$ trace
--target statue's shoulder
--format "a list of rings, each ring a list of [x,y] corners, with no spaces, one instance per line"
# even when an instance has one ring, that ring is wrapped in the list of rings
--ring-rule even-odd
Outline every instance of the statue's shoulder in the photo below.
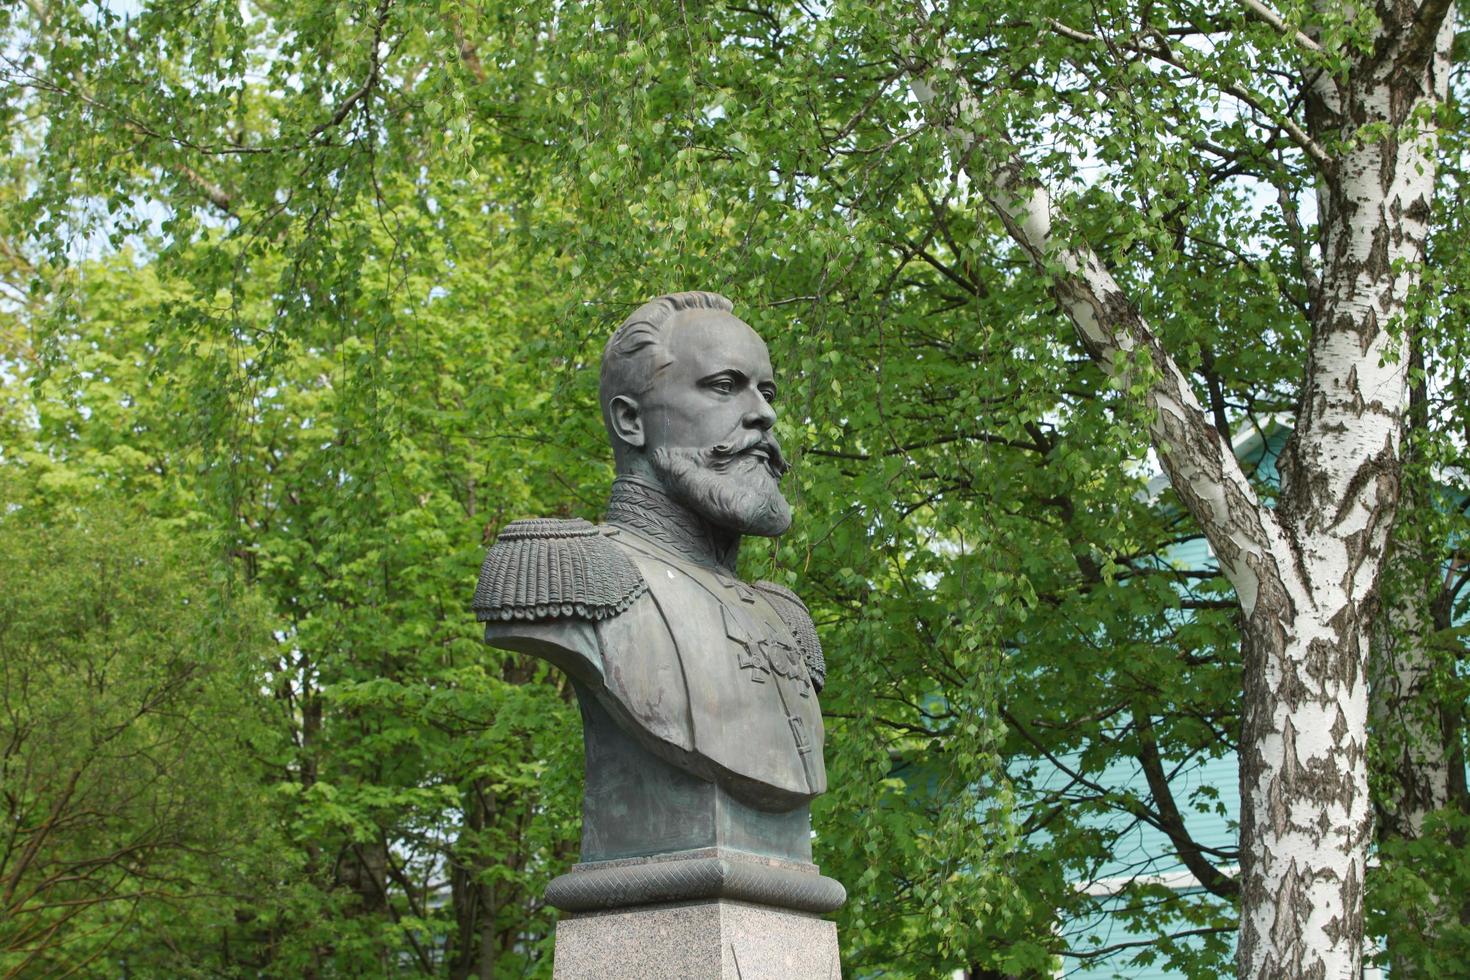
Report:
[[[483,562],[473,604],[478,619],[488,622],[536,622],[561,619],[577,619],[596,622],[621,614],[647,591],[647,585],[633,561],[609,539],[605,528],[580,519],[530,519],[508,523],[487,553]]]
[[[825,683],[825,660],[810,612],[800,598],[786,586],[767,581],[756,581],[752,586],[763,594],[797,641],[815,688],[820,692]]]

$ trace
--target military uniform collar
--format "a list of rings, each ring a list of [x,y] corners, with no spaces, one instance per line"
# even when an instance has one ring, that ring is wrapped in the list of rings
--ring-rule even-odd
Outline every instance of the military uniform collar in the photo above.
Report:
[[[734,575],[741,537],[720,530],[668,496],[660,486],[634,476],[620,476],[614,481],[605,517],[607,523],[631,531],[687,561]]]

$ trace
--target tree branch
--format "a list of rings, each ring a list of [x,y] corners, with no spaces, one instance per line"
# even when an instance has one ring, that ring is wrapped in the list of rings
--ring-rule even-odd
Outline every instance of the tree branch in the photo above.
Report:
[[[1240,0],[1241,6],[1252,15],[1267,24],[1305,49],[1314,54],[1324,54],[1324,50],[1318,42],[1298,29],[1288,24],[1275,12],[1257,0]]]
[[[391,0],[382,0],[375,13],[372,39],[370,43],[369,62],[369,72],[362,84],[341,103],[331,117],[314,128],[309,135],[313,138],[342,123],[355,105],[368,95],[376,85],[380,76],[381,66],[379,51],[387,15],[392,5]]]
[[[478,54],[477,46],[470,40],[465,33],[461,19],[455,12],[449,12],[447,16],[455,39],[462,62],[479,83],[483,84],[487,79],[487,73]]]
[[[237,217],[233,209],[233,197],[217,184],[213,183],[186,164],[179,164],[179,171],[186,181],[202,193],[206,199],[227,217]]]
[[[1083,951],[1065,950],[1060,951],[1060,955],[1082,960],[1091,960],[1111,955],[1129,949],[1143,947],[1156,947],[1159,940],[1154,937],[1117,943],[1107,946]],[[1233,927],[1223,926],[1219,927],[1203,927],[1170,933],[1170,938],[1177,939],[1226,933],[1234,931]]]
[[[1141,44],[1136,41],[1116,42],[1098,35],[1076,29],[1056,20],[1048,20],[1049,24],[1056,33],[1081,43],[1102,43],[1157,60],[1178,70],[1203,84],[1210,85],[1238,100],[1261,115],[1274,126],[1287,134],[1296,145],[1326,174],[1331,175],[1335,161],[1312,136],[1288,115],[1273,113],[1252,93],[1240,85],[1231,83],[1221,85],[1177,56],[1162,35],[1155,33],[1156,45]]]
[[[1134,720],[1137,726],[1138,750],[1137,757],[1143,770],[1158,816],[1158,825],[1169,838],[1184,865],[1207,890],[1222,898],[1232,898],[1239,893],[1239,880],[1223,875],[1203,854],[1199,846],[1189,834],[1175,801],[1163,768],[1149,715],[1134,708]]]
[[[1264,574],[1294,582],[1298,571],[1275,556],[1293,553],[1273,513],[1262,506],[1226,439],[1216,430],[1182,372],[1087,243],[1070,242],[1053,234],[1051,193],[1029,174],[1017,150],[1002,135],[988,140],[1005,162],[993,172],[984,171],[976,162],[974,120],[984,117],[978,98],[957,71],[939,39],[939,64],[946,78],[943,96],[930,82],[934,66],[918,60],[908,64],[913,91],[933,121],[944,128],[968,177],[1003,223],[1010,236],[1050,281],[1052,292],[1073,323],[1086,350],[1096,363],[1127,386],[1142,385],[1151,416],[1150,437],[1175,491],[1207,535],[1249,618]]]

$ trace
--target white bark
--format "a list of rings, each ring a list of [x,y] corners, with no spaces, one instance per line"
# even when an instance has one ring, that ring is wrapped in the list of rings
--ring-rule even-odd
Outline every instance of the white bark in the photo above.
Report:
[[[1262,507],[1227,445],[1205,415],[1186,378],[1089,247],[1054,236],[1053,202],[1045,187],[1025,178],[1020,156],[1011,146],[991,144],[1007,162],[997,173],[975,167],[974,142],[996,136],[972,131],[970,121],[981,117],[979,102],[936,37],[917,37],[914,50],[939,50],[938,58],[910,63],[914,92],[932,119],[949,133],[953,151],[1018,245],[1053,276],[1053,291],[1092,357],[1105,369],[1132,372],[1144,352],[1152,368],[1147,390],[1153,444],[1174,487],[1210,541],[1242,603],[1246,661],[1242,754],[1242,914],[1237,966],[1240,977],[1357,977],[1361,970],[1364,871],[1371,828],[1366,763],[1368,627],[1397,497],[1402,416],[1406,398],[1403,334],[1389,330],[1419,277],[1434,179],[1432,132],[1424,109],[1444,100],[1452,18],[1446,4],[1398,5],[1385,16],[1379,45],[1340,79],[1317,75],[1307,154],[1321,166],[1323,272],[1295,432],[1282,461],[1283,484],[1277,512]],[[1388,128],[1359,138],[1360,126],[1385,122]]]
[[[1296,430],[1283,455],[1280,509],[1307,591],[1289,595],[1270,616],[1248,619],[1242,778],[1242,921],[1237,965],[1242,976],[1357,976],[1361,968],[1363,880],[1372,825],[1367,777],[1368,650],[1371,618],[1398,494],[1402,421],[1407,398],[1405,334],[1391,327],[1419,278],[1432,199],[1435,159],[1428,109],[1444,99],[1452,24],[1445,11],[1426,6],[1420,13],[1437,18],[1426,40],[1410,6],[1383,20],[1375,54],[1362,58],[1343,80],[1319,76],[1309,123],[1315,139],[1341,148],[1320,183],[1323,271]],[[1358,138],[1362,125],[1387,124],[1387,132],[1371,141]]]

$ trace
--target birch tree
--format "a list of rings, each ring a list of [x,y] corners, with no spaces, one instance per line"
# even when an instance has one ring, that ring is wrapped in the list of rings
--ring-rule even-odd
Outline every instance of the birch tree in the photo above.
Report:
[[[1426,309],[1410,339],[1410,388],[1403,492],[1370,663],[1370,778],[1374,790],[1379,872],[1370,893],[1370,915],[1391,938],[1387,951],[1393,977],[1430,977],[1455,973],[1470,953],[1470,908],[1455,899],[1470,887],[1457,855],[1463,851],[1470,800],[1466,785],[1465,744],[1467,700],[1463,667],[1467,583],[1463,450],[1466,432],[1464,360],[1466,260],[1464,254],[1463,146],[1461,135],[1452,130],[1442,142],[1436,217],[1422,298]]]
[[[1087,242],[1059,226],[1058,203],[1007,135],[973,125],[986,116],[947,44],[942,18],[918,21],[910,63],[918,98],[952,137],[952,151],[1017,243],[1045,273],[1089,353],[1147,401],[1151,441],[1176,493],[1198,521],[1241,600],[1245,651],[1242,787],[1241,922],[1236,965],[1240,976],[1356,976],[1362,964],[1364,878],[1371,827],[1367,764],[1368,653],[1379,578],[1398,499],[1403,419],[1407,401],[1406,342],[1401,322],[1423,262],[1434,183],[1434,118],[1447,92],[1452,21],[1449,3],[1385,4],[1350,19],[1360,35],[1324,28],[1334,9],[1303,10],[1300,25],[1256,2],[1246,2],[1248,12],[1290,41],[1301,100],[1270,118],[1311,162],[1319,221],[1316,276],[1309,308],[1311,335],[1295,429],[1282,460],[1278,506],[1269,509],[1255,493],[1170,352]],[[1149,70],[1193,73],[1170,34],[1143,24],[1112,42],[1137,53]],[[1050,26],[1081,43],[1102,43],[1104,36],[1057,22]],[[1258,112],[1248,94],[1221,86]]]
[[[697,21],[659,5],[605,5],[595,16],[615,28],[599,46],[618,70],[596,61],[610,93],[597,102],[610,127],[588,112],[573,152],[586,179],[564,185],[599,208],[634,198],[638,224],[674,229],[669,239],[708,247],[720,236],[658,188],[686,164],[657,162],[665,117],[675,153],[704,154],[692,172],[736,225],[760,206],[737,191],[781,180],[787,201],[800,201],[807,248],[833,250],[810,292],[781,295],[761,265],[740,283],[780,303],[868,302],[887,312],[912,257],[972,294],[962,301],[987,314],[1017,254],[1030,265],[1092,359],[1132,405],[1178,500],[1204,533],[1239,602],[1243,649],[1240,869],[1200,864],[1199,882],[1240,898],[1240,975],[1353,976],[1362,963],[1364,877],[1372,824],[1367,762],[1369,637],[1398,497],[1407,384],[1406,335],[1433,211],[1438,132],[1448,92],[1453,13],[1451,3],[1279,6],[1246,0],[1218,5],[1142,3],[1007,5],[759,5],[703,9]],[[1280,489],[1266,494],[1235,459],[1229,435],[1254,400],[1227,372],[1260,349],[1289,351],[1296,361],[1276,382],[1295,432],[1280,458]],[[1197,309],[1205,284],[1165,284],[1170,268],[1207,254],[1233,255],[1243,291],[1281,292],[1288,307],[1277,321],[1233,322],[1227,304]],[[872,439],[916,466],[912,441],[893,436],[884,404]],[[628,273],[620,238],[582,238],[616,264],[602,285]],[[889,254],[840,240],[843,221],[849,236],[888,233]],[[906,211],[906,182],[933,207],[932,225]],[[977,414],[1003,431],[1012,418],[992,403]],[[1012,351],[1021,362],[1045,357],[1027,336]],[[754,232],[751,239],[791,251],[790,238]],[[640,253],[644,266],[663,270],[663,247]],[[865,268],[891,261],[892,277],[863,279]],[[973,231],[945,217],[968,204]],[[574,64],[557,79],[593,84]],[[1004,442],[994,429],[954,439]],[[684,262],[723,274],[726,260]],[[1002,267],[994,278],[971,272],[986,261]],[[645,79],[642,93],[619,94],[634,77]],[[992,379],[977,372],[975,391],[991,392]],[[979,371],[1026,370],[990,360]],[[664,102],[664,78],[685,83]],[[697,107],[689,116],[677,105],[686,92]],[[957,418],[975,406],[950,403]]]

